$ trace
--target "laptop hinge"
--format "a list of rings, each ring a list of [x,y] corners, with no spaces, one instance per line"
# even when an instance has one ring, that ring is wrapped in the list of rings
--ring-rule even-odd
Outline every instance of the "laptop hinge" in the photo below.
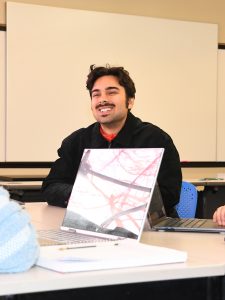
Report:
[[[75,229],[66,227],[62,226],[60,227],[62,231],[63,230],[69,232],[75,233],[78,231]]]

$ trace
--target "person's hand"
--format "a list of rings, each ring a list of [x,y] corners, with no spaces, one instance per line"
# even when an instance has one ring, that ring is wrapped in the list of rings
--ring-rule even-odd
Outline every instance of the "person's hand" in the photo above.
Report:
[[[213,221],[217,223],[219,225],[225,226],[225,205],[223,206],[218,207],[216,211],[214,212],[213,217]]]

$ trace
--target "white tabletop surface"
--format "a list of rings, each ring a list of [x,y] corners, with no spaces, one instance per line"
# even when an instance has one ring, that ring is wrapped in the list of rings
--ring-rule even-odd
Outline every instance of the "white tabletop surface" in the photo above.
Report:
[[[221,234],[193,233],[147,232],[143,234],[142,242],[148,243],[152,245],[167,247],[188,252],[188,260],[184,263],[168,264],[164,265],[117,269],[72,273],[63,274],[37,267],[33,267],[27,272],[16,274],[0,274],[0,295],[56,290],[109,285],[163,280],[217,276],[225,276],[225,248],[224,235]],[[41,203],[27,203],[25,206],[31,217],[33,223],[37,229],[52,228],[56,228],[61,224],[65,210],[61,208],[49,206],[43,202]]]
[[[196,186],[224,186],[225,184],[225,179],[215,178],[204,178],[200,179],[190,179],[184,180],[192,183]]]
[[[2,186],[6,188],[7,189],[11,190],[20,189],[22,190],[27,189],[25,190],[33,189],[37,189],[37,190],[41,189],[42,183],[42,181],[0,181],[0,186]]]

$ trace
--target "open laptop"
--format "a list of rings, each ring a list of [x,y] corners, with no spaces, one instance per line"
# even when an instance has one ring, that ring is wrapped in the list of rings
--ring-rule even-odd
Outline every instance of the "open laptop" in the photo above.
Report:
[[[60,230],[42,230],[38,232],[40,245],[70,244],[71,247],[85,247],[92,246],[100,242],[116,242],[122,239],[130,239],[139,241],[144,227],[146,218],[161,162],[164,150],[163,148],[132,148],[128,149],[85,149],[81,161],[63,221]]]
[[[160,190],[156,183],[154,190],[151,201],[148,214],[147,215],[148,225],[152,230],[163,231],[189,232],[195,232],[218,233],[225,233],[225,226],[220,226],[213,222],[212,219],[208,219],[186,218],[175,218],[167,217],[161,195]]]

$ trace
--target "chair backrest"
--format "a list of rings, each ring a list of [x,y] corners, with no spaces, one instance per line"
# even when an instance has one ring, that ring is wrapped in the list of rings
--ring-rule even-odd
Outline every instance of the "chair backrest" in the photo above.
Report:
[[[194,218],[196,213],[197,201],[197,190],[195,186],[191,183],[183,181],[182,184],[180,198],[179,202],[176,206],[176,209],[178,214],[180,218]]]

